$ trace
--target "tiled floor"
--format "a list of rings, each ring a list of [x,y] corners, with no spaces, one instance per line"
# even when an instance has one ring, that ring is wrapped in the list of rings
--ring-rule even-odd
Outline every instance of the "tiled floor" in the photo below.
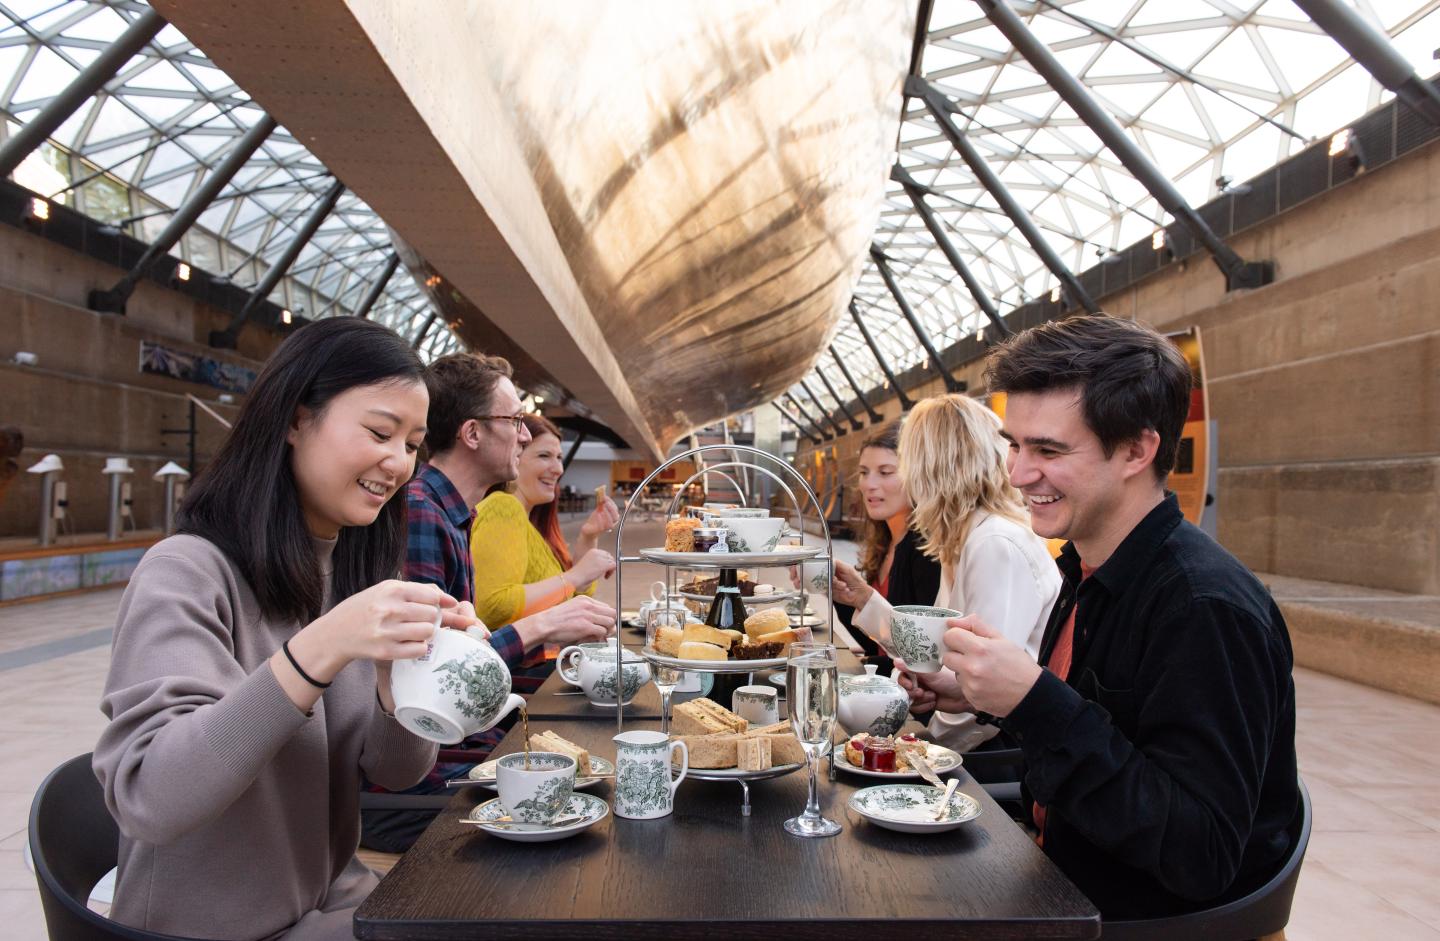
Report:
[[[1300,705],[1298,746],[1302,771],[1315,804],[1315,829],[1302,873],[1288,937],[1291,941],[1440,939],[1440,708],[1301,669],[1295,673]],[[105,592],[0,609],[0,926],[0,935],[13,941],[38,941],[46,936],[33,876],[24,866],[22,850],[31,795],[46,773],[65,758],[90,750],[104,723],[97,707],[108,661],[108,643],[93,646],[113,623],[121,592]],[[643,597],[652,575],[637,566],[626,572],[624,596],[629,607]],[[28,663],[26,652],[44,644],[57,653],[43,662]],[[635,532],[638,546],[655,534]],[[64,640],[79,648],[67,653]]]

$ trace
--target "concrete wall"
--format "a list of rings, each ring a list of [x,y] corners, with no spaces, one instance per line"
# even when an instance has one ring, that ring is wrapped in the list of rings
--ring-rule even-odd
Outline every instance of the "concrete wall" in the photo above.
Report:
[[[127,456],[137,472],[131,476],[136,524],[143,530],[161,525],[161,485],[150,477],[165,461],[187,462],[187,438],[182,435],[161,436],[161,429],[187,427],[189,406],[185,394],[192,393],[232,420],[238,408],[217,403],[218,389],[139,371],[139,343],[148,340],[256,369],[278,342],[278,335],[252,327],[241,333],[239,353],[211,349],[204,344],[210,330],[223,327],[230,315],[154,284],[141,283],[127,306],[128,316],[96,313],[83,306],[89,289],[110,287],[123,272],[13,227],[0,226],[0,425],[18,425],[25,436],[22,470],[47,453],[58,453],[64,462],[72,522],[75,532],[105,531],[108,483],[99,472],[107,456]],[[38,529],[39,478],[22,472],[0,499],[0,537],[33,537]],[[224,437],[224,428],[201,412],[197,417],[197,456],[201,466]],[[22,349],[39,356],[38,368],[13,365],[13,355]]]
[[[1230,243],[1245,258],[1275,261],[1277,281],[1259,290],[1226,293],[1216,267],[1203,255],[1170,267],[1135,286],[1101,299],[1108,313],[1140,319],[1165,331],[1200,326],[1207,365],[1211,414],[1218,421],[1220,470],[1218,515],[1220,541],[1255,570],[1406,592],[1440,594],[1440,147],[1432,145],[1331,191],[1237,236]],[[831,442],[844,462],[870,429]],[[983,388],[978,362],[956,371],[975,391]],[[916,399],[939,391],[939,380],[909,394]],[[892,399],[881,408],[889,417],[899,411]]]

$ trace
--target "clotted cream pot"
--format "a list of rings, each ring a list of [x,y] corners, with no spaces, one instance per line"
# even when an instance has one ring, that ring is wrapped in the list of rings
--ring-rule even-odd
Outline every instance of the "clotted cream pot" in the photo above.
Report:
[[[505,664],[478,629],[475,634],[451,629],[442,629],[437,626],[429,651],[420,658],[395,661],[392,666],[391,688],[396,707],[394,717],[416,735],[441,744],[455,744],[470,736],[493,727],[505,715],[524,704],[522,697],[511,692],[511,677]]]
[[[879,736],[890,736],[896,734],[905,722],[909,707],[909,698],[903,688],[891,677],[877,675],[878,666],[871,664],[865,666],[866,673],[862,675],[842,675],[839,679],[837,718],[845,730],[850,733],[865,732]]]

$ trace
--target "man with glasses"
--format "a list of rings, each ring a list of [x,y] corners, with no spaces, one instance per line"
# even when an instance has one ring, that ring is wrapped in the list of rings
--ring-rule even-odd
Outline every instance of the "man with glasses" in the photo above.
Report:
[[[474,580],[470,535],[476,507],[491,487],[517,478],[520,455],[530,438],[509,362],[500,357],[475,354],[449,354],[427,367],[426,382],[430,397],[426,441],[429,457],[406,486],[408,533],[404,580],[434,583],[461,602],[473,602]],[[491,645],[510,668],[515,693],[532,694],[544,678],[523,669],[526,653],[548,643],[562,646],[607,639],[617,620],[613,607],[581,594],[564,603],[504,626],[491,625]],[[362,843],[371,849],[403,853],[436,814],[431,811],[367,811],[362,816]],[[445,779],[466,773],[473,764],[440,763],[426,780],[406,793],[423,794],[443,792]],[[508,720],[464,743],[480,762],[513,724],[514,713]]]

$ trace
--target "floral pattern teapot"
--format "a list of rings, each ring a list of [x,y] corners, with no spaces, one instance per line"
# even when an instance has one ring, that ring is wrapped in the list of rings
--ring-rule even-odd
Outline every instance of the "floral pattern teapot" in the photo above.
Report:
[[[396,705],[395,718],[420,737],[446,745],[455,744],[472,735],[489,729],[514,709],[525,705],[522,697],[511,692],[511,676],[503,660],[491,647],[482,630],[473,628],[465,632],[441,627],[437,626],[427,653],[416,659],[395,661],[392,667],[391,688]]]
[[[909,696],[892,677],[877,675],[878,666],[869,664],[864,675],[842,675],[839,679],[839,694],[837,718],[848,733],[866,732],[878,736],[891,736],[897,733],[906,720],[909,708]]]

